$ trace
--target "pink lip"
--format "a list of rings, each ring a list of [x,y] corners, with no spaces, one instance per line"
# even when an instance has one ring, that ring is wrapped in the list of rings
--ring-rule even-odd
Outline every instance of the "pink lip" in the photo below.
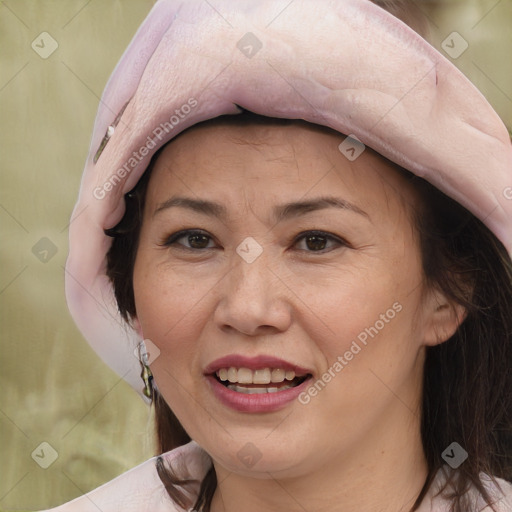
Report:
[[[295,387],[273,393],[255,394],[245,394],[231,390],[218,381],[214,374],[220,369],[232,367],[239,368],[248,368],[252,370],[267,368],[273,369],[277,368],[287,370],[292,370],[299,376],[312,375],[312,371],[276,357],[263,355],[255,357],[250,357],[233,354],[218,359],[209,364],[204,370],[204,374],[215,397],[223,404],[239,412],[256,413],[272,412],[283,408],[294,400],[310,385],[311,377],[307,378],[304,382]]]
[[[204,373],[206,375],[210,375],[222,368],[227,368],[231,367],[240,368],[247,368],[253,370],[268,368],[273,369],[275,368],[295,371],[297,376],[301,376],[314,373],[310,370],[299,366],[281,359],[271,356],[262,355],[254,357],[250,357],[233,354],[218,359],[212,362],[205,368]]]
[[[237,411],[247,413],[264,413],[273,412],[283,408],[298,397],[310,385],[311,377],[307,378],[304,382],[295,387],[273,393],[255,394],[245,394],[231,390],[219,382],[214,375],[208,375],[206,378],[215,397],[223,404]]]

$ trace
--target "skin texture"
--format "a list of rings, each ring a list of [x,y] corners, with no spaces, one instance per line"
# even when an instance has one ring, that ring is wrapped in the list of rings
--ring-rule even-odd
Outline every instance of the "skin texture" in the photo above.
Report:
[[[134,285],[137,315],[135,325],[142,337],[150,339],[161,351],[151,366],[158,388],[186,430],[212,456],[219,483],[212,505],[213,512],[238,510],[241,502],[245,510],[388,511],[409,510],[422,486],[427,471],[419,431],[422,372],[425,347],[447,340],[462,319],[463,311],[423,284],[418,241],[410,219],[410,208],[418,201],[412,188],[393,166],[368,148],[352,163],[337,149],[344,136],[300,121],[287,126],[267,124],[241,126],[218,120],[191,128],[164,149],[151,176],[134,273]],[[218,402],[202,373],[209,363],[228,354],[276,356],[311,370],[315,381],[343,356],[360,333],[372,326],[397,302],[401,308],[367,343],[306,406],[297,400],[277,412],[256,414],[236,412]],[[331,207],[295,216],[276,223],[271,214],[276,204],[307,200],[329,195],[351,202],[367,214]],[[155,213],[162,203],[177,195],[213,201],[225,206],[228,214],[222,219],[182,207],[167,208]],[[187,249],[187,236],[166,247],[165,242],[177,230],[200,229],[207,235],[207,249]],[[297,235],[309,230],[322,230],[347,241],[345,245],[329,240],[323,251],[318,252]],[[252,263],[244,262],[235,249],[248,235],[262,245],[263,253]],[[249,469],[236,454],[250,441],[262,458]]]

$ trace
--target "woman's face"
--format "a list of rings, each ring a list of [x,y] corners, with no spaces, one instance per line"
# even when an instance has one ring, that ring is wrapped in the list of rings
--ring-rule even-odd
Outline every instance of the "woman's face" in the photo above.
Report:
[[[288,125],[246,125],[215,122],[196,126],[168,145],[159,157],[149,182],[134,276],[137,318],[142,334],[161,350],[151,366],[158,388],[190,436],[227,470],[256,475],[300,475],[328,465],[341,455],[347,460],[372,460],[379,452],[406,442],[418,425],[424,348],[444,335],[448,325],[438,322],[435,296],[424,289],[419,249],[409,214],[416,197],[403,177],[387,162],[367,148],[353,163],[338,150],[343,136],[301,122]]]

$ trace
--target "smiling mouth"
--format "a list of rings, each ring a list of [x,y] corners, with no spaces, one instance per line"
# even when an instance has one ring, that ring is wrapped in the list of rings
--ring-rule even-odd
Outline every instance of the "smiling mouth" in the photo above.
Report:
[[[254,370],[243,368],[230,367],[217,370],[213,375],[217,381],[229,389],[233,391],[245,394],[254,394],[275,393],[298,386],[311,376],[312,374],[298,375],[292,370],[286,370],[278,368],[265,368]]]

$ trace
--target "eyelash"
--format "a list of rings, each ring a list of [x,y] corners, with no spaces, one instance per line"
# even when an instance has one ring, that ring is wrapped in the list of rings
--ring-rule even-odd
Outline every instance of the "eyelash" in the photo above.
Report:
[[[334,249],[343,246],[349,247],[349,244],[343,239],[328,232],[316,230],[310,230],[299,233],[292,241],[292,245],[296,245],[300,241],[304,240],[309,236],[316,236],[324,238],[329,242],[337,243],[338,247],[333,247],[316,251],[304,249],[300,249],[301,251],[321,254],[329,252]],[[195,248],[178,243],[179,239],[196,235],[206,236],[209,240],[208,244],[214,238],[204,231],[195,229],[188,229],[179,231],[167,237],[161,245],[167,247],[175,246],[178,245],[182,249],[193,252],[204,251],[215,247]]]

